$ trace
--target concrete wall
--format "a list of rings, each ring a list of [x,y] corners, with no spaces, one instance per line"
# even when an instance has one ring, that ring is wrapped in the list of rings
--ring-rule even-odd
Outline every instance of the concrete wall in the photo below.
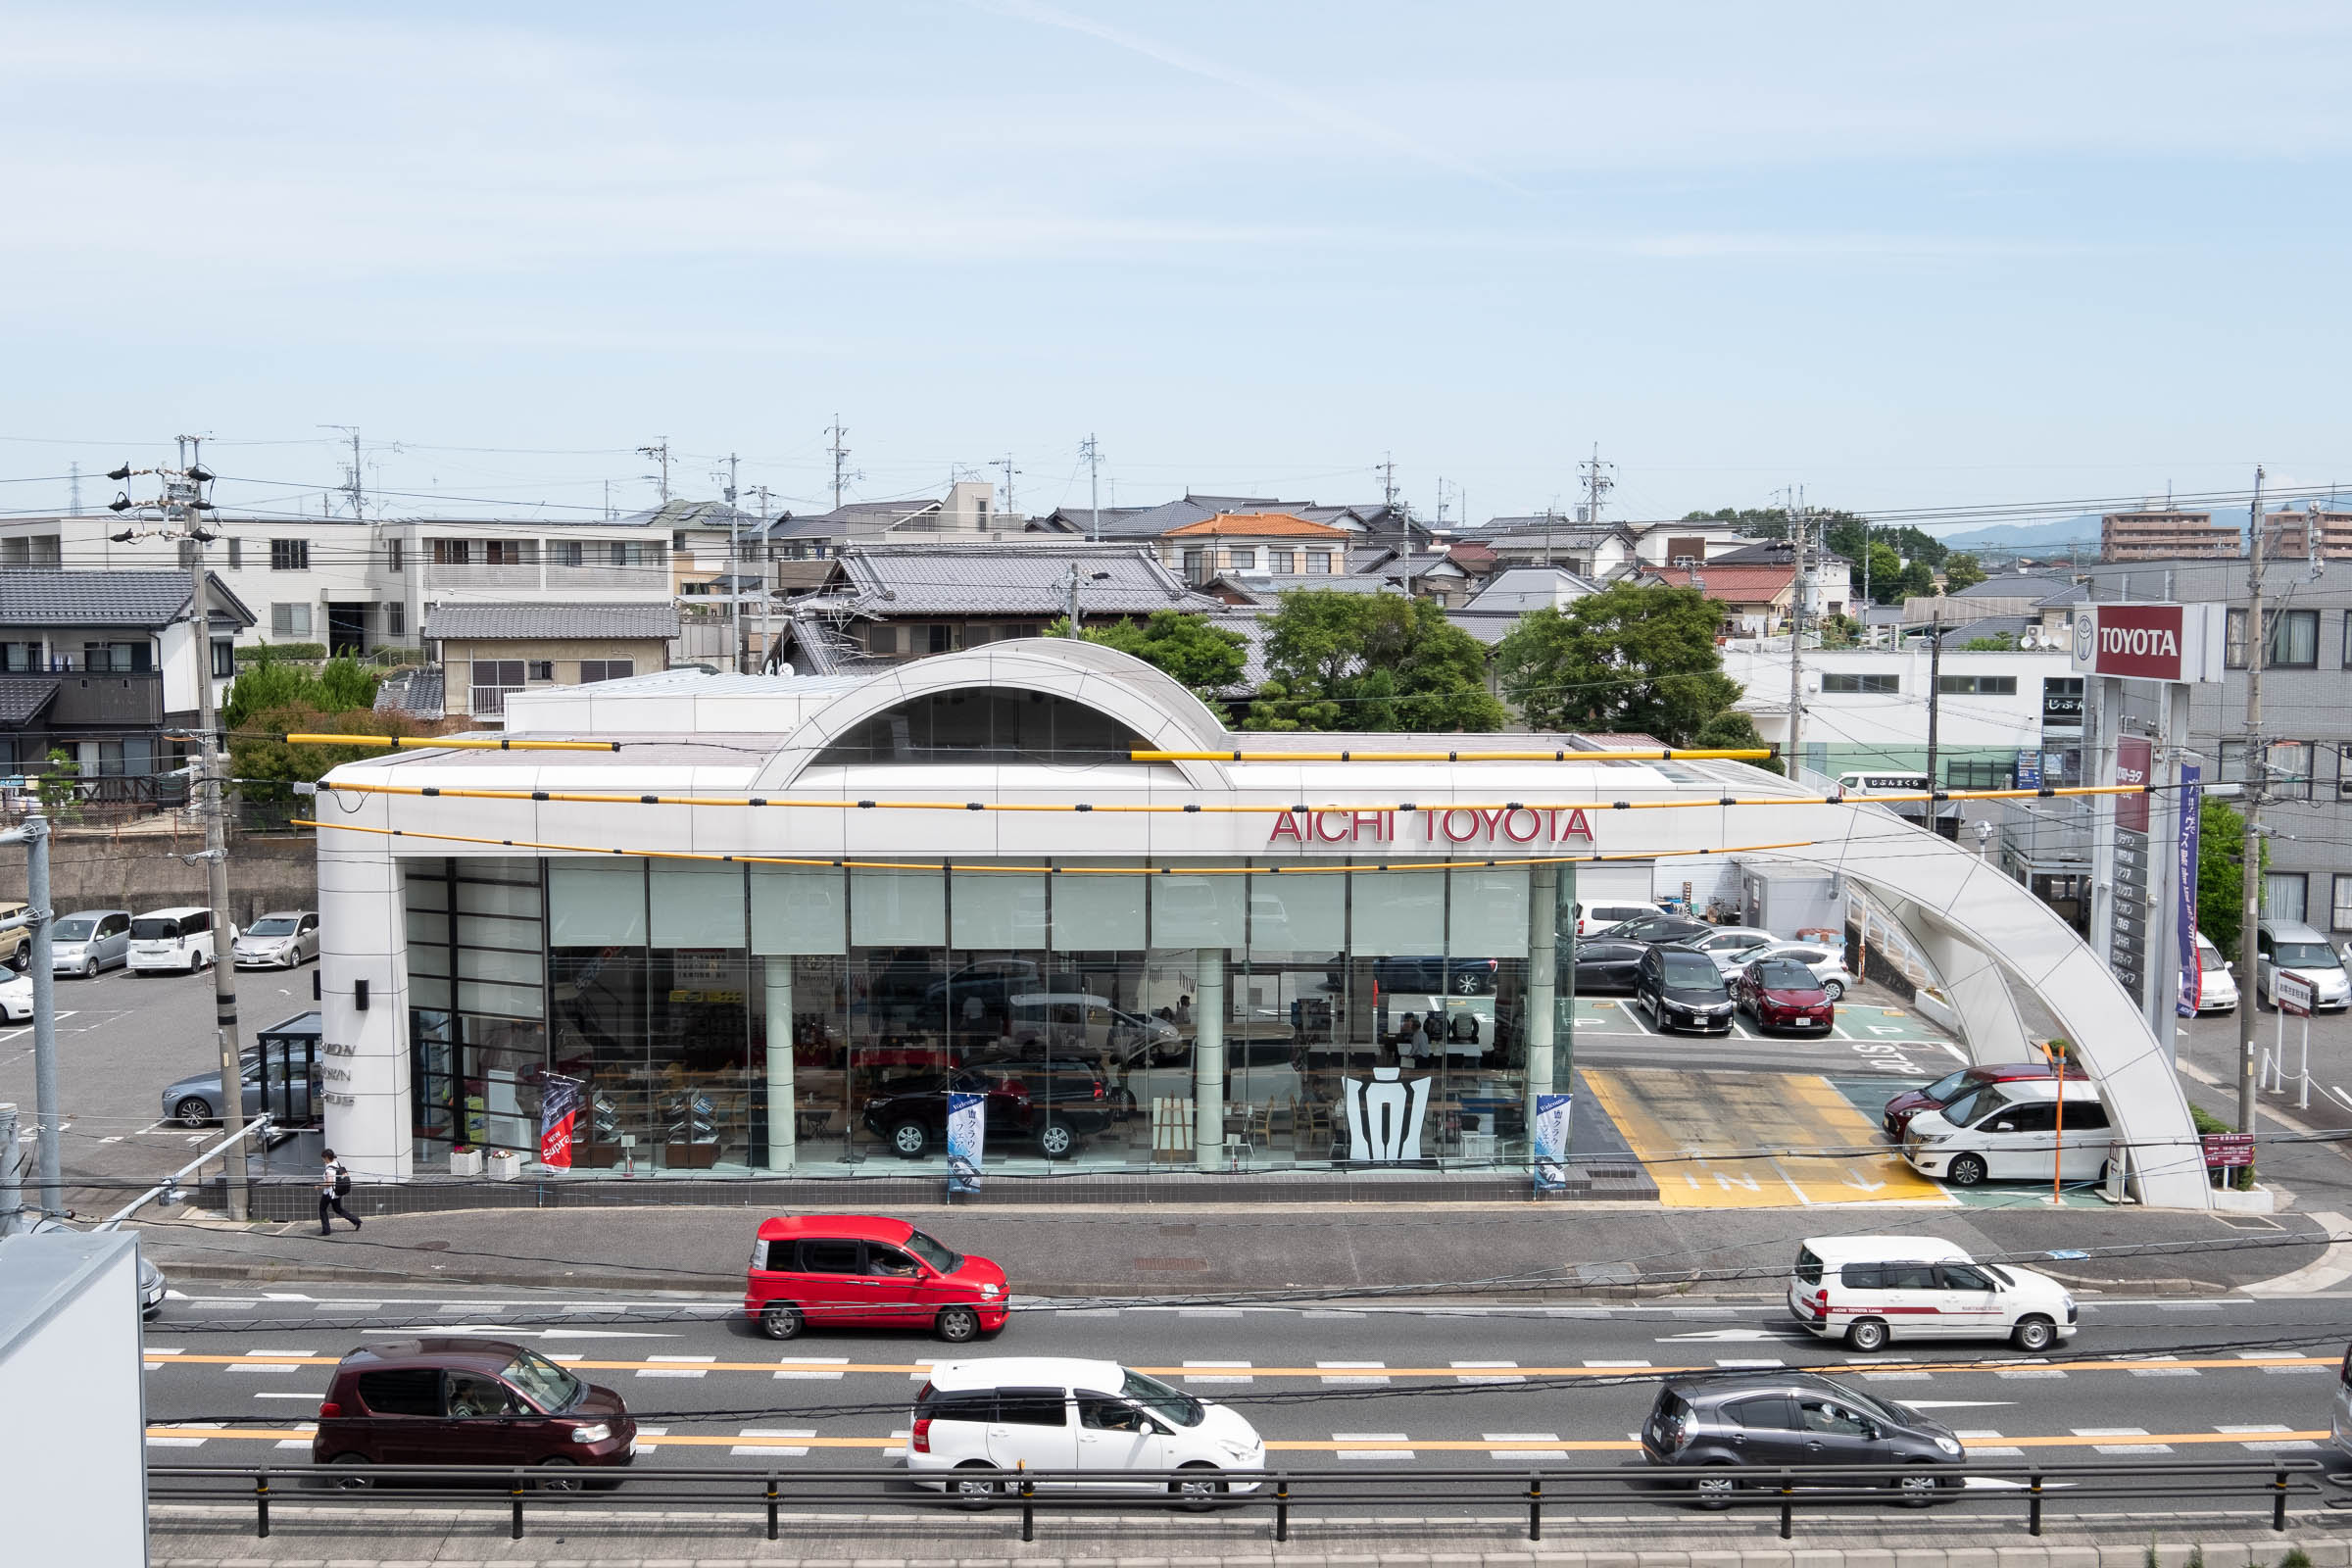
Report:
[[[60,913],[87,907],[122,907],[132,911],[208,903],[205,867],[180,858],[203,849],[202,829],[188,825],[172,830],[172,816],[123,832],[67,827],[57,831],[52,850],[53,905]],[[259,913],[274,908],[317,908],[317,840],[309,837],[239,836],[230,844],[230,918],[242,928]],[[0,898],[23,899],[25,889],[24,852],[19,848],[0,849]]]

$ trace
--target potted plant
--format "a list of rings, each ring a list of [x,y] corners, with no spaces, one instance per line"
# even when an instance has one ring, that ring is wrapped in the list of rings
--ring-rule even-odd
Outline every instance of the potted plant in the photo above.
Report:
[[[484,1155],[480,1150],[461,1144],[452,1147],[449,1158],[449,1172],[454,1177],[478,1177],[484,1172]]]

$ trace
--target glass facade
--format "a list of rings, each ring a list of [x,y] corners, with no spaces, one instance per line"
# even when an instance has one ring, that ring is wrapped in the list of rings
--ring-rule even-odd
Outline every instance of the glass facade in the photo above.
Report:
[[[405,861],[416,1140],[427,1156],[454,1145],[536,1150],[540,1096],[552,1074],[583,1084],[574,1170],[752,1172],[855,1168],[944,1171],[949,1095],[986,1095],[989,1168],[1020,1170],[1526,1166],[1530,1096],[1569,1087],[1570,918],[1558,912],[1552,1039],[1530,1082],[1530,961],[1538,879],[1527,866],[1365,867],[1302,874],[1295,861],[1238,874],[1069,859],[1046,870],[810,868],[602,858]],[[1556,911],[1572,906],[1575,877],[1559,867]]]

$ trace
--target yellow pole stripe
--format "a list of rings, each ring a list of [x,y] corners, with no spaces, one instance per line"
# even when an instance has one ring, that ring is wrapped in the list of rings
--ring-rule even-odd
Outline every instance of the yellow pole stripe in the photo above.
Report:
[[[531,751],[613,753],[621,750],[621,741],[548,741],[440,737],[407,737],[305,733],[284,735],[285,744],[315,746],[347,746],[381,749]]]

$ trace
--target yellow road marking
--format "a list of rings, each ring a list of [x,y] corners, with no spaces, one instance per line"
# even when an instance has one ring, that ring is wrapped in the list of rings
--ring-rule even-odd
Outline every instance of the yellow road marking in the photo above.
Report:
[[[1951,1203],[1956,1200],[1894,1154],[1755,1157],[1716,1161],[1687,1157],[1693,1151],[1867,1146],[1878,1142],[1878,1129],[1824,1077],[1725,1071],[1694,1073],[1673,1068],[1595,1068],[1585,1076],[1639,1158],[1658,1160],[1651,1172],[1667,1207],[1785,1207],[1792,1199],[1804,1204],[1897,1201]]]

